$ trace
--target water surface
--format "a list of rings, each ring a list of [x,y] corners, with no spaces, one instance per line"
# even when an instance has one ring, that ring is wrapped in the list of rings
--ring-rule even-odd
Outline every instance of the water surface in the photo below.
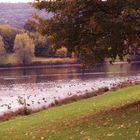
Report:
[[[18,110],[17,109],[25,106],[25,101],[29,108],[36,109],[49,106],[50,104],[55,103],[55,100],[59,100],[76,95],[81,95],[98,90],[100,88],[105,88],[103,87],[111,88],[121,83],[130,81],[134,82],[135,81],[140,81],[140,64],[118,64],[116,65],[97,65],[92,68],[88,69],[83,69],[79,66],[63,67],[36,68],[14,69],[0,70],[0,115],[5,112]]]

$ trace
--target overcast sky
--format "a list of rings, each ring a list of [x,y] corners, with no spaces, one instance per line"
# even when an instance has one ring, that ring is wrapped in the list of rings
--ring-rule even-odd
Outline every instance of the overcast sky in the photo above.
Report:
[[[33,2],[35,0],[0,0],[0,4],[2,2],[14,3],[21,2]],[[107,0],[103,0],[101,1],[105,1]]]
[[[8,2],[12,3],[21,2],[32,2],[34,0],[0,0],[0,4],[2,2]]]

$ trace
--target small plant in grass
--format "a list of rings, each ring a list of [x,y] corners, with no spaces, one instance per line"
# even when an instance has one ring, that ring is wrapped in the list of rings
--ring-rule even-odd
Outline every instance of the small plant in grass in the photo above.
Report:
[[[16,35],[15,41],[14,44],[14,49],[15,55],[17,58],[18,63],[22,63],[24,64],[31,63],[32,59],[34,55],[34,44],[31,38],[25,33],[24,34],[20,34]]]
[[[5,51],[3,39],[0,35],[0,64],[4,63],[5,58],[6,54],[6,49]]]

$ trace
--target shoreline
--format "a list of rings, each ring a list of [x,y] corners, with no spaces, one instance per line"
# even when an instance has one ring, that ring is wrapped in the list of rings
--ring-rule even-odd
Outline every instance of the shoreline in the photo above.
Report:
[[[80,62],[75,59],[72,59],[70,63],[70,61],[68,62],[62,62],[64,61],[56,62],[34,62],[30,64],[0,64],[0,70],[5,70],[10,69],[8,70],[17,69],[26,69],[41,68],[50,68],[65,67],[79,67],[81,66]],[[130,63],[126,61],[118,61],[114,62],[111,64],[109,63],[111,62],[105,61],[107,62],[100,63],[96,63],[95,66],[99,65],[120,65],[135,64],[140,64],[140,61],[133,61]]]
[[[37,69],[42,68],[53,68],[57,67],[55,68],[60,67],[73,67],[80,66],[80,64],[76,63],[63,63],[57,64],[59,63],[55,64],[46,64],[48,63],[44,64],[46,63],[39,65],[16,65],[12,66],[10,65],[2,67],[0,65],[0,70],[5,70],[10,69],[8,70],[17,69],[28,69],[39,68]]]
[[[37,62],[33,62],[30,64],[0,64],[0,70],[11,69],[27,69],[38,68],[42,68],[57,67],[67,67],[76,66],[80,66],[80,63],[75,59],[70,59],[69,61],[63,62],[63,60],[59,62],[44,62],[38,61],[40,62],[35,61]]]
[[[11,97],[8,97],[7,100],[5,95],[4,99],[5,97],[5,101],[10,101],[10,98],[11,98],[11,102],[15,101],[12,105],[16,108],[11,109],[9,105],[5,103],[7,110],[6,108],[2,111],[1,107],[0,110],[0,120],[8,120],[13,117],[20,115],[28,115],[33,113],[38,112],[42,110],[47,109],[54,106],[62,105],[66,104],[83,99],[89,98],[91,97],[98,96],[107,92],[107,91],[111,91],[116,90],[121,88],[126,87],[133,85],[140,84],[140,77],[135,78],[133,77],[132,79],[128,78],[127,77],[124,81],[123,78],[118,79],[114,82],[113,83],[114,79],[106,81],[107,82],[100,81],[96,82],[99,83],[96,85],[101,85],[101,86],[92,88],[94,87],[91,85],[95,84],[94,82],[91,84],[87,85],[84,83],[81,85],[79,86],[83,86],[83,85],[87,88],[83,88],[83,92],[78,90],[72,93],[73,92],[67,92],[62,93],[63,90],[57,91],[58,95],[53,95],[53,97],[52,98],[52,93],[48,94],[43,92],[38,95],[36,94],[19,95]],[[34,104],[30,104],[33,103],[34,102]],[[37,104],[35,104],[36,101]]]

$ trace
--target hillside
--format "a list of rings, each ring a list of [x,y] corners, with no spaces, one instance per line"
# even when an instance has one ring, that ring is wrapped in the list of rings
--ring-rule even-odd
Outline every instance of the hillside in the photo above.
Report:
[[[19,27],[23,27],[25,23],[26,20],[31,17],[32,14],[36,12],[37,13],[42,16],[47,18],[51,16],[48,13],[46,16],[46,12],[42,11],[39,11],[34,8],[29,4],[25,3],[0,3],[0,24],[9,24],[13,26]]]

